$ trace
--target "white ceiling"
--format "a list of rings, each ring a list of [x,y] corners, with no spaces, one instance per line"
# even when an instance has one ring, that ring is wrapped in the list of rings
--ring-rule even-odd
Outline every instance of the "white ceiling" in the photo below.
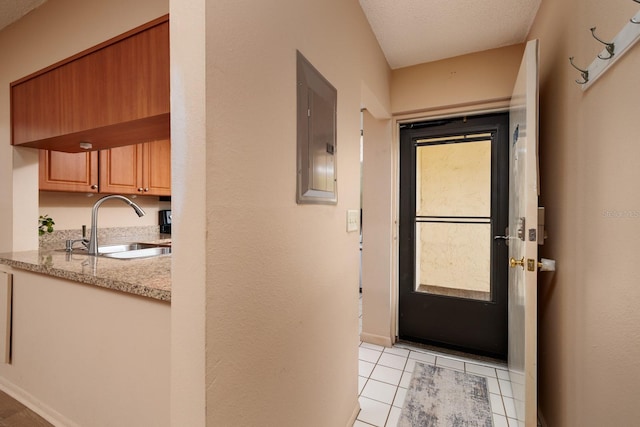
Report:
[[[0,0],[0,30],[4,28],[39,6],[47,0]]]
[[[514,44],[525,41],[541,0],[359,0],[361,6],[383,51],[390,66],[394,69]]]
[[[389,64],[393,69],[523,42],[533,21],[541,0],[358,0],[366,15]],[[0,30],[17,20],[47,0],[0,0]]]

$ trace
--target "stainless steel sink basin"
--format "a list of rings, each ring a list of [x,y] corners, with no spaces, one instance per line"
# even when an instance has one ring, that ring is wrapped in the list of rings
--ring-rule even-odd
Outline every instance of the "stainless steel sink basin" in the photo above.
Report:
[[[168,248],[170,254],[170,245],[157,244],[145,243],[127,243],[125,244],[119,244],[100,246],[98,247],[98,251],[100,255],[108,255],[114,253],[126,252],[135,251],[146,249],[161,248]]]
[[[171,243],[161,243],[157,244],[151,243],[137,243],[130,243],[106,245],[98,247],[98,255],[102,257],[114,258],[123,260],[153,257],[162,255],[171,254]],[[87,248],[76,248],[73,252],[80,253],[87,253]]]
[[[131,249],[117,252],[103,253],[98,254],[101,256],[112,258],[123,259],[131,259],[151,257],[167,254],[171,254],[171,247],[167,246],[157,246],[153,247],[149,247],[138,249]]]

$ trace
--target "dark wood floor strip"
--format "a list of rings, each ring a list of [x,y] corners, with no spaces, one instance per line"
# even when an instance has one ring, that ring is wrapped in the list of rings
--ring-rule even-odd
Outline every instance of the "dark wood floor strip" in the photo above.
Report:
[[[4,392],[0,391],[0,427],[52,427],[54,426],[37,414]]]

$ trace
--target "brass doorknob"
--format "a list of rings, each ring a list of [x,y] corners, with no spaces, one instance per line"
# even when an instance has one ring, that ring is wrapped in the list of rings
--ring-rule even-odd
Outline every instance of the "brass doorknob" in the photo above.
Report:
[[[511,265],[509,266],[513,268],[519,265],[520,267],[521,265],[524,269],[524,257],[519,260],[514,259],[516,258],[511,257],[509,263]]]

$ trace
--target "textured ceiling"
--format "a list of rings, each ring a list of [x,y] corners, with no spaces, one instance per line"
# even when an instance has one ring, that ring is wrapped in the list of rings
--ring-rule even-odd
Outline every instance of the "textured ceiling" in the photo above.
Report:
[[[394,69],[514,44],[524,41],[536,14],[541,0],[359,0],[361,6],[383,51],[390,66]]]
[[[384,53],[389,64],[393,69],[523,42],[534,18],[541,0],[358,0]],[[47,0],[0,0],[0,30],[39,6]]]
[[[13,23],[32,10],[43,4],[47,0],[0,0],[0,30]]]

